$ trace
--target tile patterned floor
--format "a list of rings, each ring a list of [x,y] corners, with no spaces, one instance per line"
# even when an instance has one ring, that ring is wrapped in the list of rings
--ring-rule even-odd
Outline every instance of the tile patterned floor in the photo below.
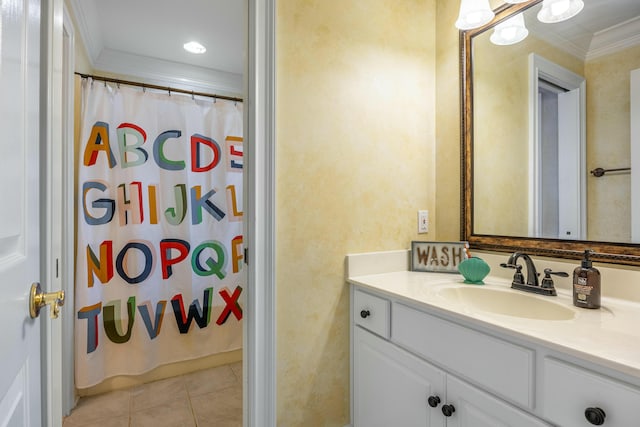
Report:
[[[242,363],[238,363],[222,366],[160,381],[133,388],[80,399],[79,403],[69,416],[63,420],[63,427],[237,427],[242,427]]]

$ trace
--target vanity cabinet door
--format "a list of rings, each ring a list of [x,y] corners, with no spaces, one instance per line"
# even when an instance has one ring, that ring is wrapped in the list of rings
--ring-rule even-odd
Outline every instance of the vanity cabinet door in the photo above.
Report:
[[[520,410],[452,376],[447,377],[447,398],[445,403],[448,407],[447,427],[550,427],[551,425],[544,422],[535,417]]]
[[[359,327],[354,327],[353,387],[354,411],[354,427],[388,427],[392,426],[413,427],[444,427],[446,422],[441,410],[445,397],[445,376],[444,372]],[[429,403],[436,405],[433,409]]]
[[[561,426],[589,427],[595,425],[601,425],[605,427],[623,427],[640,426],[640,415],[638,415],[638,406],[640,402],[640,389],[628,385],[586,369],[582,367],[551,358],[545,358],[543,367],[544,371],[543,402],[545,417]]]

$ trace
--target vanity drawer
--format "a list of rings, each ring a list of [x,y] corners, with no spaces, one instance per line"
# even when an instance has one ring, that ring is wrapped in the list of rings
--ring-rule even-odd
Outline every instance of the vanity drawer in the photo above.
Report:
[[[594,425],[586,419],[585,411],[589,408],[599,408],[604,411],[605,417],[603,427],[626,427],[639,425],[638,416],[638,405],[640,401],[640,390],[610,378],[600,375],[581,367],[550,358],[545,358],[543,364],[543,375],[544,383],[542,395],[544,408],[543,412],[545,417],[552,422],[562,426],[589,426]]]
[[[467,328],[398,303],[394,303],[392,322],[392,341],[423,356],[431,361],[480,385],[485,389],[528,408],[533,409],[534,395],[534,369],[535,353],[531,350]]]
[[[353,309],[354,323],[361,326],[374,333],[379,335],[385,339],[389,339],[390,323],[390,303],[388,300],[357,290],[354,290]]]

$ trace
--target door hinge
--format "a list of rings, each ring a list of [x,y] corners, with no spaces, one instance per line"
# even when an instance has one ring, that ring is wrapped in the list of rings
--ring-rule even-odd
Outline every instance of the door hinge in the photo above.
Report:
[[[248,265],[248,248],[244,248],[244,263]]]

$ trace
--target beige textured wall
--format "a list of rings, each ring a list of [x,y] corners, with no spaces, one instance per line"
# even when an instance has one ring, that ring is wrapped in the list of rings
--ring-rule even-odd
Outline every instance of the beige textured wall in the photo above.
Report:
[[[517,44],[508,46],[496,46],[488,40],[491,32],[487,32],[474,39],[474,211],[474,231],[484,234],[513,235],[526,235],[528,224],[528,92],[528,68],[529,38]]]
[[[437,23],[436,65],[437,77],[436,102],[437,106],[436,113],[436,200],[437,230],[439,241],[455,241],[460,239],[460,222],[461,218],[460,191],[460,163],[460,92],[458,42],[459,33],[454,24],[458,14],[459,2],[448,0],[437,0]]]
[[[448,0],[412,1],[358,1],[280,0],[278,5],[277,76],[278,152],[277,259],[278,349],[277,384],[278,425],[342,426],[348,422],[349,400],[348,296],[342,275],[344,254],[406,247],[411,239],[458,240],[460,233],[460,119],[458,33],[454,26],[460,2]],[[422,237],[414,234],[416,209],[428,207],[433,220],[437,219],[437,232]],[[542,55],[581,74],[575,63],[566,63],[566,55],[546,50]],[[397,86],[391,91],[385,84],[391,80]],[[406,127],[406,120],[417,120]],[[396,148],[406,151],[398,156]]]
[[[606,168],[618,168],[629,167],[630,147],[630,71],[640,67],[640,45],[586,63],[587,89],[587,115],[588,119],[587,136],[587,171],[598,167]],[[589,174],[587,199],[588,207],[588,239],[593,240],[601,240],[621,242],[629,242],[631,237],[630,224],[631,220],[630,203],[630,174],[609,174],[598,179]]]
[[[490,31],[474,38],[474,181],[475,185],[474,230],[482,234],[524,236],[528,235],[528,226],[529,138],[529,53],[535,53],[579,75],[584,75],[584,65],[583,61],[562,51],[531,35],[521,42],[510,46],[497,46],[489,41]]]
[[[351,0],[280,0],[277,6],[277,416],[278,426],[343,426],[349,422],[349,302],[344,277],[344,256],[349,253],[408,248],[412,239],[434,239],[435,233],[417,236],[417,209],[435,209],[435,0]]]

